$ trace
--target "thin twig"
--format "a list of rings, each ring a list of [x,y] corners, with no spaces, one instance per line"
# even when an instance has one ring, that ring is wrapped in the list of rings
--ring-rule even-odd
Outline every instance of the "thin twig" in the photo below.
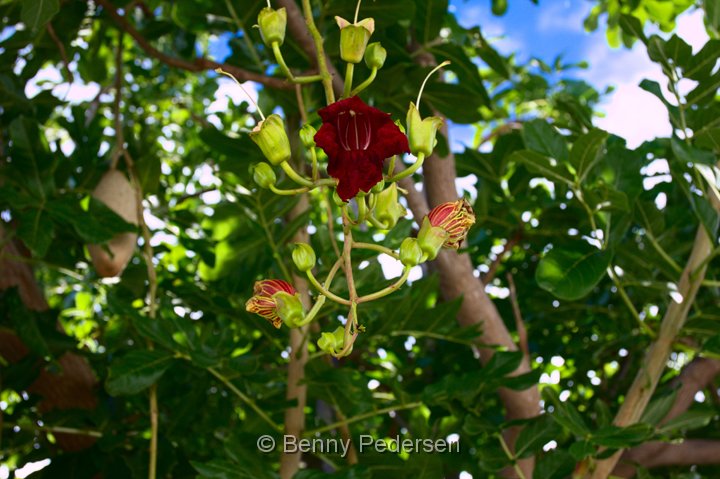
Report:
[[[63,62],[64,68],[66,75],[68,83],[74,83],[74,76],[69,66],[69,59],[65,47],[58,37],[53,26],[51,22],[48,22],[46,28],[52,40],[57,47]]]
[[[328,431],[339,428],[343,425],[347,425],[366,419],[391,412],[409,409],[413,409],[422,406],[422,402],[413,402],[408,404],[392,406],[364,413],[359,415],[305,432],[304,436],[313,436]]]

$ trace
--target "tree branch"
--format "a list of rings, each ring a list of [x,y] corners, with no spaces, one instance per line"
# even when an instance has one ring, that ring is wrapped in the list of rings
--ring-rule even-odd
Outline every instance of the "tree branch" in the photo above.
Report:
[[[704,226],[699,225],[691,253],[678,284],[678,291],[682,298],[681,303],[672,300],[663,318],[658,336],[652,344],[614,420],[614,424],[621,427],[629,426],[639,421],[656,388],[672,348],[673,343],[685,322],[698,290],[705,276],[707,265],[706,258],[712,253],[713,243]],[[605,479],[612,472],[623,451],[618,451],[609,458],[598,462],[592,474],[592,479]]]
[[[271,77],[245,70],[234,65],[222,64],[206,58],[198,58],[193,61],[189,61],[165,54],[150,44],[124,16],[119,14],[118,10],[107,0],[93,0],[105,10],[119,27],[130,35],[147,54],[170,66],[189,71],[196,71],[213,70],[220,68],[236,77],[240,81],[253,81],[272,88],[281,89],[290,89],[294,86],[283,79]]]
[[[637,465],[647,468],[670,466],[711,465],[720,463],[720,441],[706,440],[696,440],[690,439],[678,444],[672,444],[654,441],[642,445],[629,450],[623,455],[622,462],[613,471],[613,475],[628,478],[634,476]]]

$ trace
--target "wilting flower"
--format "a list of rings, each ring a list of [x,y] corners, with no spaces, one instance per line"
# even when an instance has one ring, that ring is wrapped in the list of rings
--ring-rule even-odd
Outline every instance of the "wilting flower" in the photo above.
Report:
[[[448,233],[448,238],[443,245],[445,248],[458,249],[463,240],[465,239],[469,230],[475,222],[475,216],[471,206],[465,199],[461,199],[454,202],[449,202],[441,204],[434,208],[428,215],[429,222],[434,227],[438,227],[444,230]]]
[[[246,303],[246,311],[258,314],[273,324],[276,328],[280,328],[283,322],[297,315],[295,310],[299,308],[299,313],[302,314],[302,305],[293,286],[282,280],[273,279],[257,281],[254,285],[253,295]]]
[[[475,222],[475,218],[471,205],[464,199],[456,201],[444,203],[434,208],[423,221],[418,237],[418,243],[428,259],[434,259],[441,248],[458,249],[471,227]]]
[[[324,122],[315,137],[316,144],[325,151],[329,159],[328,174],[339,180],[337,188],[338,195],[344,202],[357,195],[360,190],[367,192],[383,178],[382,166],[385,159],[394,155],[409,152],[408,139],[393,122],[388,114],[367,105],[359,98],[355,96],[334,103],[322,109],[318,112]]]

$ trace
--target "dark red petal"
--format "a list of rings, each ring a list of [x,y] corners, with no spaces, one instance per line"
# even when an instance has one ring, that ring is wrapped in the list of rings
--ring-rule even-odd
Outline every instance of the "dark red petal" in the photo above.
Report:
[[[328,174],[333,177],[338,179],[337,193],[343,201],[347,201],[356,196],[360,190],[367,192],[376,184],[381,181],[383,176],[382,169],[382,163],[369,158],[363,151],[347,151],[341,150],[339,155],[333,157],[329,157]]]
[[[386,121],[378,122],[374,126],[373,139],[367,151],[375,158],[380,161],[397,154],[406,153],[410,153],[407,137],[401,131],[395,123],[388,117]]]
[[[378,112],[385,114],[377,109],[371,107],[366,104],[357,96],[355,96],[338,101],[317,111],[324,123],[334,123],[339,114],[353,110],[357,112],[364,113],[369,115]]]
[[[328,157],[336,157],[342,149],[337,137],[337,132],[334,123],[323,123],[322,125],[314,137],[317,146],[321,148],[326,153]]]

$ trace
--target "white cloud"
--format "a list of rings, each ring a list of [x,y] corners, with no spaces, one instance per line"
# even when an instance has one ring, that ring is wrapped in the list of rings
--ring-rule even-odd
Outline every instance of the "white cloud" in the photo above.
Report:
[[[232,80],[224,77],[218,76],[217,80],[218,86],[214,96],[215,100],[211,103],[207,109],[207,113],[225,112],[230,106],[229,100],[232,100],[234,105],[239,105],[243,100],[251,104],[249,111],[255,111],[255,104],[258,99],[258,90],[259,84],[249,81],[242,83],[242,89]]]
[[[71,83],[64,81],[63,76],[59,69],[54,66],[48,66],[39,70],[35,76],[25,85],[25,94],[28,98],[32,98],[47,89],[48,84],[52,92],[55,97],[71,104],[76,104],[91,101],[95,98],[100,91],[100,85],[94,82],[85,83],[78,80],[78,76],[75,74],[75,80]],[[74,64],[71,64],[71,70],[73,70]]]
[[[702,9],[695,9],[694,11],[686,13],[678,17],[676,33],[683,39],[692,46],[694,52],[699,51],[709,39],[703,21],[704,17],[704,13]]]
[[[677,104],[667,89],[667,80],[659,66],[650,60],[644,46],[638,42],[631,50],[623,49],[611,50],[600,32],[592,36],[593,42],[585,54],[591,63],[590,68],[580,75],[596,87],[603,88],[612,84],[616,89],[600,107],[606,116],[595,122],[597,126],[626,139],[630,148],[638,147],[642,142],[661,136],[670,136],[672,130],[667,111],[661,101],[638,86],[643,79],[653,80],[660,84],[666,99],[673,104]],[[700,9],[681,15],[678,19],[677,34],[692,46],[696,53],[708,39],[703,22],[703,13]],[[687,93],[695,86],[693,81],[684,81],[679,85],[681,94]]]

